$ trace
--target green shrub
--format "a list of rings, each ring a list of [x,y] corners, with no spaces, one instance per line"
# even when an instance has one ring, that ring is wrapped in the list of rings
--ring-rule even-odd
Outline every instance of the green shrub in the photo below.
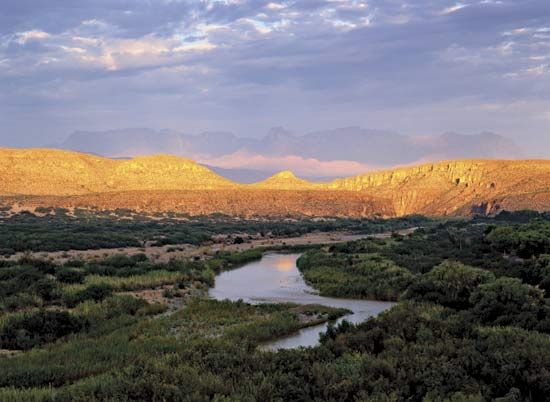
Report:
[[[494,280],[494,275],[486,270],[467,266],[457,262],[449,261],[445,261],[427,273],[418,278],[409,288],[404,296],[408,299],[433,302],[441,305],[458,309],[465,309],[471,306],[470,295],[476,290],[479,285],[490,282]]]
[[[71,284],[83,283],[85,278],[85,273],[79,270],[70,268],[61,268],[56,273],[56,277],[59,281],[64,283]]]
[[[0,347],[7,349],[29,349],[47,343],[52,342],[71,333],[78,332],[85,330],[88,326],[87,320],[72,315],[67,312],[53,311],[40,311],[32,313],[26,313],[9,317],[3,324],[0,330]]]
[[[92,284],[81,290],[74,293],[68,293],[64,295],[64,300],[65,304],[69,307],[73,307],[82,302],[87,300],[100,301],[112,295],[113,289],[110,285],[106,284]]]

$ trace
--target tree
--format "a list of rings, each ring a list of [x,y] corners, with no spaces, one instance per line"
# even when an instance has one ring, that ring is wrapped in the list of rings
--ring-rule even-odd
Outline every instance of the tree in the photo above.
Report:
[[[483,324],[505,326],[516,326],[527,329],[544,329],[542,326],[548,325],[549,310],[545,303],[542,291],[532,286],[522,283],[520,279],[503,277],[493,282],[482,285],[472,293],[470,300],[473,306],[471,310],[472,315]]]
[[[470,305],[470,294],[481,284],[487,283],[494,280],[494,275],[488,271],[464,265],[458,262],[450,261],[445,261],[427,273],[423,275],[414,283],[409,288],[403,297],[415,300],[428,301],[441,304],[445,306],[457,309],[467,309]]]

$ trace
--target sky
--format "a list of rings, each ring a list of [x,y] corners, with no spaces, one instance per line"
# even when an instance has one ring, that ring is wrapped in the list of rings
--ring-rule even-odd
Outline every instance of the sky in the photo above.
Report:
[[[468,133],[492,131],[508,137],[525,146],[533,156],[550,156],[550,0],[364,0],[249,1],[245,0],[1,0],[0,11],[0,146],[36,146],[56,144],[75,130],[102,130],[135,127],[166,128],[191,133],[212,130],[228,130],[247,137],[263,136],[270,127],[279,126],[302,132],[353,125],[390,130],[411,135],[434,135],[449,131]]]

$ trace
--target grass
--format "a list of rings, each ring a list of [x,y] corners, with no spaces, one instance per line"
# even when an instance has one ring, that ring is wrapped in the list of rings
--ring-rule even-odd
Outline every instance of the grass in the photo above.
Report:
[[[123,315],[107,320],[100,329],[86,333],[72,335],[63,341],[0,360],[0,387],[16,386],[18,390],[11,388],[0,388],[0,402],[5,395],[13,396],[12,400],[23,400],[28,395],[38,398],[50,396],[52,391],[44,387],[52,386],[56,388],[65,387],[71,384],[87,384],[94,379],[120,370],[141,359],[152,360],[158,357],[191,352],[197,343],[201,343],[208,339],[216,339],[236,345],[251,345],[290,333],[304,326],[299,322],[298,314],[307,311],[290,304],[268,304],[255,306],[240,302],[220,301],[205,299],[195,299],[185,308],[169,316],[147,317]],[[86,302],[78,306],[74,311],[92,318],[101,313],[105,317],[109,310],[129,301],[118,296],[99,303]],[[313,307],[312,312],[321,310]],[[325,312],[331,309],[321,308]],[[22,388],[36,388],[31,390]]]
[[[20,389],[12,387],[5,388],[0,388],[0,402],[49,402],[54,401],[54,395],[55,393],[53,389],[49,387],[47,388],[40,388]]]
[[[184,279],[189,275],[183,273],[163,270],[159,270],[157,271],[151,271],[145,274],[122,277],[91,275],[87,276],[83,284],[71,285],[66,285],[63,290],[67,293],[75,293],[82,290],[91,285],[99,285],[103,284],[111,286],[114,291],[126,291],[146,289],[168,284],[172,284]]]

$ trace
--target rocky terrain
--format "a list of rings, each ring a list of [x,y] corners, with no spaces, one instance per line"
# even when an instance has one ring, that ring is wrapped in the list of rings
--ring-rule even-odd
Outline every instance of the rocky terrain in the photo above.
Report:
[[[0,204],[19,209],[41,206],[70,207],[91,207],[103,209],[127,208],[145,211],[176,211],[194,215],[218,213],[239,216],[346,216],[361,217],[372,216],[391,217],[411,214],[450,215],[494,214],[504,209],[509,210],[523,209],[550,210],[550,160],[466,160],[439,162],[372,173],[325,183],[309,183],[286,170],[261,182],[249,185],[235,183],[188,159],[165,155],[159,155],[123,160],[108,159],[82,153],[45,149],[0,149]]]
[[[450,215],[493,214],[503,209],[511,210],[522,209],[550,210],[550,160],[516,160],[512,161],[492,160],[460,160],[442,162],[379,172],[343,179],[336,180],[327,186],[334,190],[345,190],[362,192],[391,200],[396,216],[418,213],[430,215]]]

